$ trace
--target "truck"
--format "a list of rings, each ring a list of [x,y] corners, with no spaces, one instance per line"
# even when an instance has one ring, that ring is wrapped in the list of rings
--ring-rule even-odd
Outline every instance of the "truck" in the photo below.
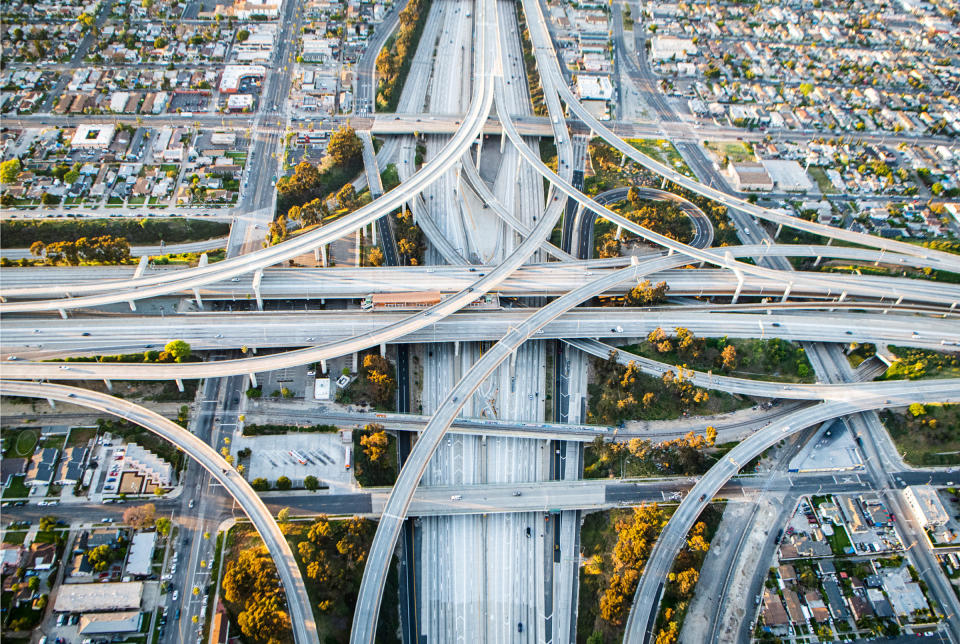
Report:
[[[345,469],[350,470],[352,463],[352,450],[351,446],[345,446]]]

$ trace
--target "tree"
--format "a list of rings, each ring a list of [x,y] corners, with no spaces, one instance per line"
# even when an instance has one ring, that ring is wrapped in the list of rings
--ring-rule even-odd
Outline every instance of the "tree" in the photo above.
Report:
[[[731,370],[736,367],[737,355],[735,345],[729,344],[724,347],[721,353],[722,364],[724,368]]]
[[[384,256],[381,248],[374,247],[369,249],[367,256],[368,262],[371,266],[378,267],[383,265],[384,261]]]
[[[356,191],[352,184],[348,183],[336,193],[336,199],[340,207],[349,210],[355,210],[358,205]]]
[[[291,489],[292,485],[292,480],[285,476],[280,476],[276,482],[276,488],[279,490],[287,490]]]
[[[44,205],[54,205],[60,202],[60,198],[48,192],[44,191],[41,195],[41,203]]]
[[[285,523],[289,521],[290,511],[290,507],[284,507],[278,512],[277,519],[279,523]]]
[[[363,144],[356,134],[354,129],[348,126],[341,126],[330,136],[327,151],[332,158],[335,164],[342,167],[351,168],[359,166],[362,162],[362,154]]]
[[[172,523],[170,519],[166,517],[158,517],[155,522],[155,526],[157,531],[161,536],[166,537],[170,532],[171,527]]]
[[[242,43],[248,39],[250,35],[249,31],[245,29],[240,29],[237,33],[236,37],[237,41]]]
[[[56,516],[48,515],[41,518],[39,522],[39,530],[42,532],[47,532],[51,531],[56,527],[58,520]]]
[[[184,361],[191,356],[191,348],[189,344],[182,340],[175,340],[168,342],[164,349],[164,351],[171,355],[175,361],[179,363]]]
[[[30,247],[30,254],[36,257],[40,257],[44,253],[45,249],[45,244],[41,241],[38,240],[33,242]]]
[[[250,484],[252,488],[256,491],[265,491],[270,489],[270,484],[265,478],[260,477],[253,479]]]
[[[5,184],[9,184],[15,181],[21,170],[21,163],[18,158],[14,158],[0,163],[0,183]]]
[[[80,175],[79,171],[74,170],[70,170],[65,174],[63,179],[65,183],[69,184],[73,184],[79,179]]]
[[[913,417],[918,417],[922,416],[926,414],[925,406],[920,403],[913,403],[909,405],[908,410]]]
[[[361,436],[360,442],[364,449],[364,453],[371,462],[376,463],[383,457],[389,445],[389,440],[385,431],[381,428],[380,430],[367,435]]]
[[[35,592],[39,587],[40,580],[38,576],[34,575],[28,578],[28,586],[29,590]]]
[[[644,280],[630,291],[625,298],[625,303],[631,306],[659,304],[665,301],[667,292],[670,289],[665,281],[662,281],[653,286],[649,280]]]
[[[109,545],[104,544],[86,551],[87,558],[95,572],[103,572],[115,558],[115,553]]]
[[[156,508],[153,502],[138,506],[132,506],[126,509],[123,514],[123,522],[140,531],[154,524],[156,519]]]
[[[304,486],[306,490],[314,491],[319,488],[319,483],[318,478],[312,475],[307,475],[304,480]]]

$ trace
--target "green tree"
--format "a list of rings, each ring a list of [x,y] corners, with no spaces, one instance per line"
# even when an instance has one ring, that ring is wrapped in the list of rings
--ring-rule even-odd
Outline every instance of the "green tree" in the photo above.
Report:
[[[165,346],[164,351],[171,355],[176,362],[182,362],[191,356],[191,348],[189,344],[182,340],[172,340]]]
[[[53,530],[56,526],[58,520],[56,516],[48,515],[41,518],[39,522],[39,530],[42,532],[48,532]]]
[[[304,486],[307,490],[314,491],[319,488],[319,483],[318,478],[312,475],[307,475],[304,480]]]
[[[353,185],[347,182],[336,194],[336,199],[340,207],[351,211],[357,208],[358,203],[356,191]]]
[[[285,523],[289,521],[290,511],[290,507],[284,507],[278,512],[277,519],[279,523]]]
[[[65,174],[63,179],[66,184],[72,184],[76,182],[80,177],[80,173],[75,170],[71,170],[66,173]]]
[[[21,163],[18,158],[14,158],[0,163],[0,183],[6,184],[13,183],[16,179],[21,170]]]
[[[270,484],[265,478],[259,477],[252,480],[250,484],[252,488],[256,491],[265,491],[270,489]]]
[[[157,531],[161,536],[166,537],[170,532],[171,527],[172,523],[170,519],[166,517],[158,517],[155,522],[155,526]]]
[[[920,403],[911,403],[908,409],[911,415],[916,418],[922,416],[926,414],[926,410],[924,405]]]
[[[237,41],[242,43],[248,39],[250,35],[249,31],[245,29],[240,29],[237,33],[236,37]]]
[[[292,481],[288,477],[284,476],[280,476],[276,482],[276,488],[279,490],[287,490],[291,489],[292,485]]]
[[[336,165],[348,168],[358,167],[362,162],[362,154],[363,144],[352,127],[346,126],[340,126],[331,136],[329,141],[327,150]]]

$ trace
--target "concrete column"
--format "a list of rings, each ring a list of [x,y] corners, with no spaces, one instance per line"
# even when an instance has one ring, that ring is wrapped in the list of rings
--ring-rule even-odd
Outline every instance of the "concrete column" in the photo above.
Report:
[[[737,278],[737,287],[732,302],[733,304],[737,303],[743,284],[743,272],[736,268],[731,268]],[[733,262],[733,257],[731,252],[727,250],[724,255],[726,262]]]
[[[503,154],[505,147],[506,138],[505,131],[501,130],[500,147],[500,153]]]
[[[791,291],[792,287],[792,282],[791,282],[789,283],[788,283],[785,289],[782,297],[781,302],[786,302]]]
[[[261,289],[261,283],[263,275],[263,270],[260,269],[255,272],[252,283],[252,286],[256,299],[259,312],[264,310]]]
[[[354,351],[352,358],[352,372],[354,373],[358,372],[358,353]]]
[[[455,353],[455,357],[459,356],[460,342],[455,340],[454,345]]]
[[[355,244],[356,264],[358,267],[362,265],[362,250],[361,243],[362,233],[360,229],[358,229],[355,234]],[[317,252],[319,253],[319,248]],[[319,256],[318,259],[319,262]]]
[[[321,373],[325,375],[327,374],[327,363],[325,359],[321,359],[320,363],[321,365]]]
[[[138,279],[142,277],[149,262],[149,257],[145,255],[140,257],[133,279]]]
[[[622,228],[620,225],[618,225],[616,231],[615,239],[618,240],[620,239]]]
[[[47,398],[48,403],[52,409],[56,409],[56,405],[54,399],[50,398]]]
[[[457,165],[456,168],[455,194],[459,197],[462,192],[461,186],[462,176],[462,165]]]
[[[321,262],[323,267],[328,267],[328,261],[326,245],[324,244],[319,247],[320,252],[321,256]]]
[[[481,133],[477,141],[476,165],[478,168],[480,167],[482,147],[483,143],[483,134]]]
[[[104,381],[106,387],[108,391],[112,392],[112,384],[110,380],[105,378]]]
[[[380,354],[382,357],[386,357],[386,347],[387,347],[386,343],[381,343],[380,346]]]
[[[195,296],[195,300],[199,308],[203,311],[203,303],[200,294],[199,287],[194,287],[193,291]],[[198,267],[203,267],[208,265],[209,261],[207,253],[203,253],[200,257],[198,264]]]
[[[182,393],[184,390],[184,386],[182,380],[183,379],[176,379],[176,383],[179,391]]]
[[[131,311],[137,311],[136,307],[135,300],[131,300],[127,301],[129,306]]]
[[[250,373],[249,375],[251,387],[255,388],[258,386],[258,382],[255,373]]]
[[[314,249],[314,254],[315,262],[320,263],[321,259],[319,247]],[[357,231],[358,241],[358,247],[359,245],[359,230]]]
[[[377,244],[377,236],[376,221],[371,222],[371,244],[376,247]]]
[[[782,230],[783,224],[779,224],[775,233],[774,238],[775,239],[777,239]]]
[[[63,320],[64,319],[68,319],[68,316],[66,310],[62,308],[58,309],[58,310]]]
[[[624,166],[627,158],[628,157],[624,154],[623,153],[621,157],[620,168],[621,168]]]
[[[815,267],[818,266],[822,259],[822,256],[817,255],[814,265]]]

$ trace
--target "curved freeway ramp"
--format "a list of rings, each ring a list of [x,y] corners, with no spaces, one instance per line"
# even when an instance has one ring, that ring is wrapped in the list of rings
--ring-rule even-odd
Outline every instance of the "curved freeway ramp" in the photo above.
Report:
[[[929,403],[960,403],[960,378],[896,383],[901,386],[894,391],[887,390],[870,393],[861,392],[847,400],[834,400],[802,409],[780,419],[741,442],[701,478],[677,508],[659,537],[645,566],[633,600],[633,608],[629,613],[624,641],[630,644],[641,644],[651,640],[654,623],[663,590],[663,581],[667,577],[691,527],[713,497],[726,482],[738,473],[742,466],[781,440],[806,428],[831,419],[851,414],[894,406],[905,406],[914,402]]]
[[[633,188],[639,193],[641,198],[649,200],[673,202],[690,220],[694,229],[694,235],[689,244],[693,248],[705,249],[713,244],[715,232],[711,221],[701,208],[692,202],[674,193],[652,188],[638,186]],[[627,198],[630,188],[615,188],[599,194],[593,199],[603,205],[608,205]],[[601,215],[594,213],[592,220],[586,228],[589,229],[589,239],[593,237],[593,226],[595,222]],[[588,235],[584,231],[582,235]]]
[[[195,460],[215,478],[238,503],[259,532],[275,563],[286,594],[295,640],[298,644],[318,644],[319,640],[309,598],[293,552],[269,510],[254,490],[213,448],[185,429],[158,414],[128,401],[104,394],[70,386],[0,380],[0,394],[49,399],[82,406],[119,417],[141,426],[174,444]]]

